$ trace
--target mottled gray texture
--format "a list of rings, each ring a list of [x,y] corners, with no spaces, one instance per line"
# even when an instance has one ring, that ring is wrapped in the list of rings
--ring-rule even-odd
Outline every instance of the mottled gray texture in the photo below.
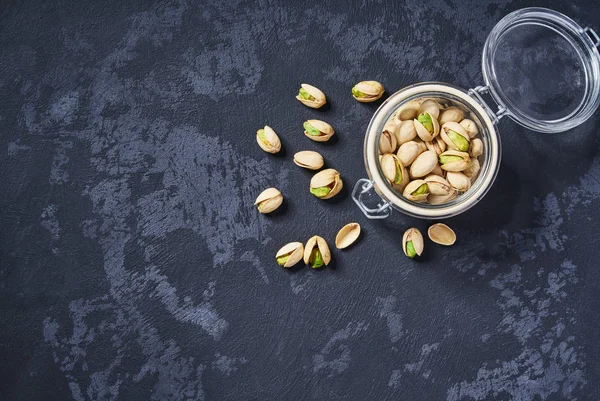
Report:
[[[448,221],[460,238],[453,248],[429,247],[420,263],[404,258],[400,246],[401,232],[411,224],[425,230],[428,224],[395,214],[388,221],[366,221],[349,198],[349,188],[365,174],[362,161],[363,133],[377,105],[357,104],[349,94],[350,84],[363,79],[381,80],[390,93],[416,81],[439,80],[468,88],[481,84],[480,55],[488,31],[508,12],[529,5],[524,2],[296,2],[180,2],[6,2],[0,6],[0,285],[0,400],[534,400],[597,400],[600,393],[600,282],[597,220],[600,206],[600,113],[572,132],[551,136],[532,133],[507,120],[500,123],[504,152],[498,180],[486,198],[466,214]],[[273,254],[284,243],[320,234],[333,243],[336,231],[349,220],[362,223],[362,241],[344,252],[334,251],[334,266],[320,271],[279,268]],[[346,188],[331,202],[318,201],[307,192],[310,173],[294,166],[290,158],[298,150],[318,150],[342,174]],[[569,4],[551,0],[543,4],[600,29],[600,2]],[[331,104],[323,111],[308,110],[293,99],[300,82],[314,83],[326,92]],[[302,136],[302,120],[321,117],[337,128],[335,144],[316,144]],[[277,186],[287,198],[282,211],[270,216],[258,215],[253,204],[256,195],[267,186]],[[280,156],[267,155],[255,144],[254,131],[267,123],[280,134],[284,150]]]

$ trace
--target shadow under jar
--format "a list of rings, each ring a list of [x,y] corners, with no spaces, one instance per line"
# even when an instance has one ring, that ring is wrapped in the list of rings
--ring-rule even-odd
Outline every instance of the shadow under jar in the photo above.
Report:
[[[351,197],[369,219],[387,218],[393,208],[413,217],[428,219],[440,219],[457,215],[469,209],[482,199],[491,187],[498,173],[502,155],[498,121],[505,115],[523,126],[542,133],[563,132],[579,125],[592,116],[600,102],[600,56],[597,49],[600,39],[592,29],[581,27],[571,19],[555,11],[542,8],[525,8],[507,15],[493,29],[485,43],[482,62],[485,85],[465,90],[449,84],[433,82],[411,85],[390,96],[375,113],[367,129],[364,144],[364,158],[368,179],[358,180]],[[483,141],[483,154],[479,156],[480,170],[468,190],[448,202],[436,205],[411,201],[394,188],[384,175],[380,165],[379,142],[385,125],[395,112],[411,100],[434,99],[445,107],[454,106],[464,111],[464,117],[474,121],[479,131],[478,137]],[[380,199],[375,207],[366,206],[365,199],[374,190]],[[495,105],[491,106],[484,100],[484,96],[490,98]]]

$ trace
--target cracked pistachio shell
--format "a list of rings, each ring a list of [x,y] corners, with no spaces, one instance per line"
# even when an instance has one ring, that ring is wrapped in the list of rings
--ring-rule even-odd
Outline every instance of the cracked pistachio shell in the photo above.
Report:
[[[470,140],[466,130],[459,124],[455,122],[446,122],[441,128],[440,132],[440,136],[447,145],[449,149],[463,151],[465,152],[469,150]]]
[[[473,121],[469,119],[465,119],[460,122],[460,124],[467,132],[470,138],[474,138],[478,133],[478,128],[474,121]]]
[[[334,134],[334,130],[332,126],[324,121],[318,120],[307,120],[303,125],[305,130],[304,133],[309,139],[319,142],[325,142],[329,140]],[[313,129],[319,132],[315,134]]]
[[[440,166],[442,170],[449,171],[462,171],[468,168],[471,159],[470,158],[468,153],[454,150],[449,150],[439,155]]]
[[[450,184],[453,188],[460,192],[465,192],[469,190],[471,186],[471,179],[461,172],[455,172],[449,171],[446,175],[446,179]]]
[[[307,265],[311,264],[313,268],[317,268],[322,266],[316,266],[310,262],[311,256],[313,249],[317,248],[321,254],[323,264],[327,265],[331,262],[331,257],[330,250],[326,241],[322,237],[318,236],[312,236],[307,242],[304,248],[304,252],[303,259],[305,264]]]
[[[473,157],[470,161],[469,166],[468,168],[462,171],[463,174],[470,178],[472,182],[476,179],[479,173],[480,169],[480,164],[478,159]]]
[[[352,88],[352,92],[353,96],[357,101],[362,102],[372,102],[378,100],[382,96],[384,92],[384,88],[382,84],[376,81],[362,81],[357,84]]]
[[[398,158],[404,167],[408,166],[413,163],[413,162],[423,151],[421,146],[417,142],[413,141],[409,141],[402,144],[399,148],[397,154]]]
[[[397,141],[395,135],[387,130],[383,130],[380,137],[379,144],[379,148],[380,154],[384,154],[391,153],[395,152],[397,145]]]
[[[433,151],[438,155],[439,155],[445,151],[447,146],[440,136],[439,136],[428,142],[425,142],[427,149]]]
[[[428,184],[428,188],[431,195],[440,196],[445,196],[450,194],[453,190],[450,184],[447,180],[440,176],[431,174],[424,178],[424,181]]]
[[[428,199],[428,203],[432,205],[438,205],[446,203],[456,198],[458,194],[458,193],[455,189],[451,189],[451,192],[447,195],[429,195]]]
[[[306,84],[301,84],[301,91],[307,94],[309,98],[307,99],[300,94],[298,94],[295,98],[305,105],[312,108],[319,108],[323,106],[326,102],[326,97],[324,93],[320,90],[312,85]]]
[[[417,178],[423,177],[429,174],[434,169],[438,162],[438,158],[437,154],[433,151],[428,150],[420,154],[414,161],[411,165],[410,169],[410,173],[412,177]]]
[[[273,129],[268,126],[266,126],[262,129],[257,130],[257,134],[256,137],[258,145],[265,151],[269,153],[276,153],[280,151],[281,147],[281,143],[279,138]]]
[[[341,229],[336,236],[335,242],[337,249],[343,249],[348,247],[354,243],[358,238],[360,236],[361,228],[359,224],[355,222],[346,225]]]
[[[402,240],[402,249],[406,256],[413,258],[416,256],[421,256],[424,249],[424,242],[423,237],[419,230],[415,228],[409,228],[404,234]]]
[[[440,127],[437,119],[427,112],[418,115],[413,121],[418,136],[425,142],[433,140],[439,133]],[[423,123],[419,121],[419,118],[431,120],[431,126],[429,130]]]
[[[456,240],[456,235],[452,229],[446,225],[442,223],[436,223],[429,227],[428,231],[428,235],[431,240],[432,241],[438,244],[446,246],[450,246],[454,244]]]
[[[427,184],[424,180],[415,180],[408,183],[403,192],[403,196],[408,199],[415,202],[425,202],[429,194],[429,190],[428,189]]]
[[[381,168],[385,177],[393,184],[397,185],[401,185],[405,184],[408,180],[408,174],[405,168],[395,154],[385,154],[381,160]]]
[[[401,145],[405,143],[414,139],[417,135],[415,126],[413,120],[402,121],[398,124],[398,128],[396,131],[396,137],[398,145]]]
[[[396,118],[401,121],[413,119],[417,117],[421,104],[419,101],[414,100],[408,102],[400,107],[396,113]]]
[[[440,113],[440,106],[435,100],[429,99],[424,101],[421,105],[419,110],[419,114],[427,112],[428,113],[433,117],[438,118]]]
[[[295,164],[301,167],[312,170],[317,170],[324,166],[324,160],[322,156],[318,152],[312,151],[302,151],[296,153],[293,160]]]
[[[483,154],[483,143],[481,139],[477,138],[476,138],[471,141],[471,144],[468,153],[469,153],[471,157],[477,157]]]
[[[255,204],[258,208],[259,212],[264,214],[273,212],[275,210],[281,205],[283,201],[283,197],[280,191],[275,188],[268,188],[261,193],[256,199]]]
[[[279,265],[283,267],[288,268],[293,266],[299,262],[303,257],[304,249],[304,245],[300,242],[293,242],[285,245],[278,251],[276,255],[276,259]]]
[[[464,112],[460,109],[454,106],[444,109],[440,114],[439,119],[439,123],[442,125],[448,122],[454,122],[458,123],[463,120],[464,116]]]
[[[326,169],[315,174],[310,181],[310,192],[317,197],[323,199],[329,199],[339,193],[343,186],[342,180],[338,171],[334,169]]]

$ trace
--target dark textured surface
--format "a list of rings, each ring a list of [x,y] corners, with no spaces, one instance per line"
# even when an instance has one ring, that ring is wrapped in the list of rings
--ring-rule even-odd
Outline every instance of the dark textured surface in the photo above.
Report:
[[[353,183],[365,175],[362,159],[363,132],[377,105],[358,104],[349,95],[350,84],[363,79],[381,80],[390,93],[416,81],[440,80],[467,88],[481,84],[480,56],[487,33],[508,12],[529,5],[524,2],[392,2],[372,3],[314,2],[199,3],[181,2],[3,2],[0,10],[0,399],[5,400],[545,400],[597,400],[600,389],[598,226],[600,199],[600,161],[597,135],[600,113],[568,134],[548,136],[532,133],[507,120],[500,123],[504,150],[503,161],[496,184],[486,198],[468,213],[449,221],[460,237],[450,249],[430,246],[420,264],[404,258],[400,248],[401,232],[411,224],[426,230],[426,223],[395,215],[383,222],[366,221],[348,195]],[[359,244],[344,252],[334,251],[334,268],[285,270],[275,265],[274,254],[282,244],[320,234],[332,243],[338,228],[350,221],[360,221],[365,233]],[[342,174],[347,188],[331,202],[318,201],[307,193],[310,174],[290,162],[294,151],[316,149]],[[333,145],[312,143],[302,135],[301,122],[313,116],[332,122],[338,135]],[[266,186],[278,186],[286,196],[285,211],[269,217],[258,215],[252,201]],[[600,2],[576,5],[558,1],[543,4],[599,29]],[[293,99],[300,82],[314,83],[326,92],[331,105],[324,111],[309,110]],[[268,123],[281,135],[284,154],[269,156],[255,144],[255,130]]]

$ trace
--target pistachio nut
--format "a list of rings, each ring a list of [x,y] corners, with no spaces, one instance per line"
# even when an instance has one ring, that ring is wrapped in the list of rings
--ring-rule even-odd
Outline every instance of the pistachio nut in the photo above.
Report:
[[[477,138],[471,140],[471,144],[469,149],[469,153],[471,157],[475,157],[475,158],[483,154],[483,143],[481,139]]]
[[[410,258],[414,258],[416,256],[421,256],[424,248],[424,242],[423,237],[419,230],[415,228],[409,228],[404,234],[402,240],[402,248],[406,256]]]
[[[437,119],[439,117],[440,111],[440,106],[436,101],[432,99],[428,99],[423,102],[420,107],[419,112],[420,114],[425,113],[429,113],[432,117]]]
[[[471,158],[468,168],[462,171],[462,173],[468,177],[473,181],[477,176],[480,170],[480,164],[478,159],[476,158]]]
[[[439,119],[439,123],[442,125],[448,122],[454,122],[458,123],[462,121],[464,117],[464,112],[460,109],[454,106],[451,106],[440,113]]]
[[[410,168],[410,173],[412,177],[417,178],[423,177],[429,174],[434,169],[438,162],[438,158],[437,154],[433,151],[429,151],[429,150],[422,153],[415,159]]]
[[[281,143],[279,138],[273,129],[266,125],[263,129],[259,129],[256,136],[258,145],[265,151],[269,153],[278,153],[281,149]]]
[[[426,143],[427,142],[422,141],[419,137],[415,138],[415,142],[416,142],[420,149],[421,153],[427,151],[428,149]]]
[[[372,102],[378,100],[383,95],[384,91],[383,85],[376,81],[362,81],[355,85],[352,89],[352,94],[355,99],[360,102]]]
[[[408,183],[403,192],[403,196],[408,199],[415,202],[425,202],[429,194],[428,185],[424,180],[415,180]]]
[[[396,118],[401,121],[413,119],[417,117],[419,109],[421,104],[419,101],[414,100],[408,102],[400,107],[396,113]]]
[[[304,253],[303,258],[305,265],[310,265],[314,268],[319,268],[330,263],[331,257],[330,250],[326,242],[322,237],[318,236],[314,236],[309,239],[304,248]]]
[[[276,256],[277,263],[281,266],[287,268],[291,267],[298,263],[303,257],[304,249],[304,245],[300,242],[293,242],[283,246],[277,253]]]
[[[468,168],[470,160],[468,153],[454,150],[449,150],[439,155],[439,160],[442,170],[449,171],[462,171]]]
[[[302,124],[305,130],[304,134],[309,138],[315,141],[320,142],[325,142],[331,138],[334,134],[334,130],[331,125],[323,121],[319,120],[307,120]]]
[[[443,177],[445,175],[444,170],[443,171],[439,164],[437,164],[433,171],[432,169],[431,175],[432,174],[437,175],[441,177]]]
[[[456,240],[456,235],[452,229],[446,225],[442,223],[436,223],[429,227],[428,231],[428,235],[431,240],[432,241],[438,244],[446,246],[450,246],[454,244]]]
[[[295,154],[293,160],[295,164],[303,168],[313,170],[317,170],[323,167],[324,163],[324,159],[318,152],[312,151],[300,151]]]
[[[265,214],[270,213],[277,209],[283,202],[283,197],[280,191],[275,188],[268,188],[261,193],[256,199],[255,204],[258,208],[259,212]]]
[[[458,193],[455,189],[451,189],[451,192],[447,195],[429,195],[427,202],[432,205],[437,205],[444,204],[456,198],[458,194]]]
[[[387,130],[383,130],[380,136],[379,145],[379,150],[381,154],[393,153],[396,149],[397,145],[397,141],[395,136]]]
[[[396,132],[397,144],[401,145],[405,143],[414,139],[417,135],[416,129],[413,120],[401,121],[398,125],[398,129],[394,132]]]
[[[343,186],[343,183],[341,178],[339,172],[334,169],[326,169],[315,174],[310,181],[310,192],[317,197],[323,199],[329,199],[339,193]]]
[[[385,154],[382,158],[381,163],[381,167],[384,175],[392,184],[399,185],[405,185],[408,181],[409,178],[406,169],[396,155],[392,154]]]
[[[438,135],[440,129],[439,124],[437,119],[428,112],[424,112],[419,114],[417,118],[413,120],[417,134],[422,140],[426,142],[431,140]]]
[[[470,139],[465,129],[459,124],[455,122],[447,122],[441,127],[440,136],[448,146],[449,149],[458,150],[465,152],[468,151],[470,143],[469,144]]]
[[[446,179],[450,184],[453,188],[460,192],[465,192],[469,190],[471,186],[471,179],[461,172],[448,171],[446,175]]]
[[[306,84],[301,84],[301,88],[299,89],[299,93],[296,97],[300,102],[309,107],[314,108],[319,108],[323,106],[326,102],[326,97],[324,93],[320,90],[312,85]]]
[[[466,131],[470,138],[474,138],[478,133],[478,128],[474,121],[473,121],[469,119],[465,119],[460,122],[460,124]]]
[[[402,144],[399,148],[397,154],[398,159],[399,159],[403,166],[408,166],[413,163],[413,162],[423,151],[421,147],[417,142],[413,141],[409,141]]]
[[[445,196],[449,194],[453,191],[452,187],[447,180],[440,176],[431,174],[424,178],[424,181],[427,183],[430,195],[439,196]]]
[[[446,144],[440,136],[436,136],[432,141],[425,142],[426,147],[430,150],[435,152],[438,156],[446,150]]]
[[[355,222],[346,225],[340,229],[336,237],[335,243],[337,249],[343,249],[348,247],[354,243],[358,238],[360,236],[361,228],[359,224]]]

